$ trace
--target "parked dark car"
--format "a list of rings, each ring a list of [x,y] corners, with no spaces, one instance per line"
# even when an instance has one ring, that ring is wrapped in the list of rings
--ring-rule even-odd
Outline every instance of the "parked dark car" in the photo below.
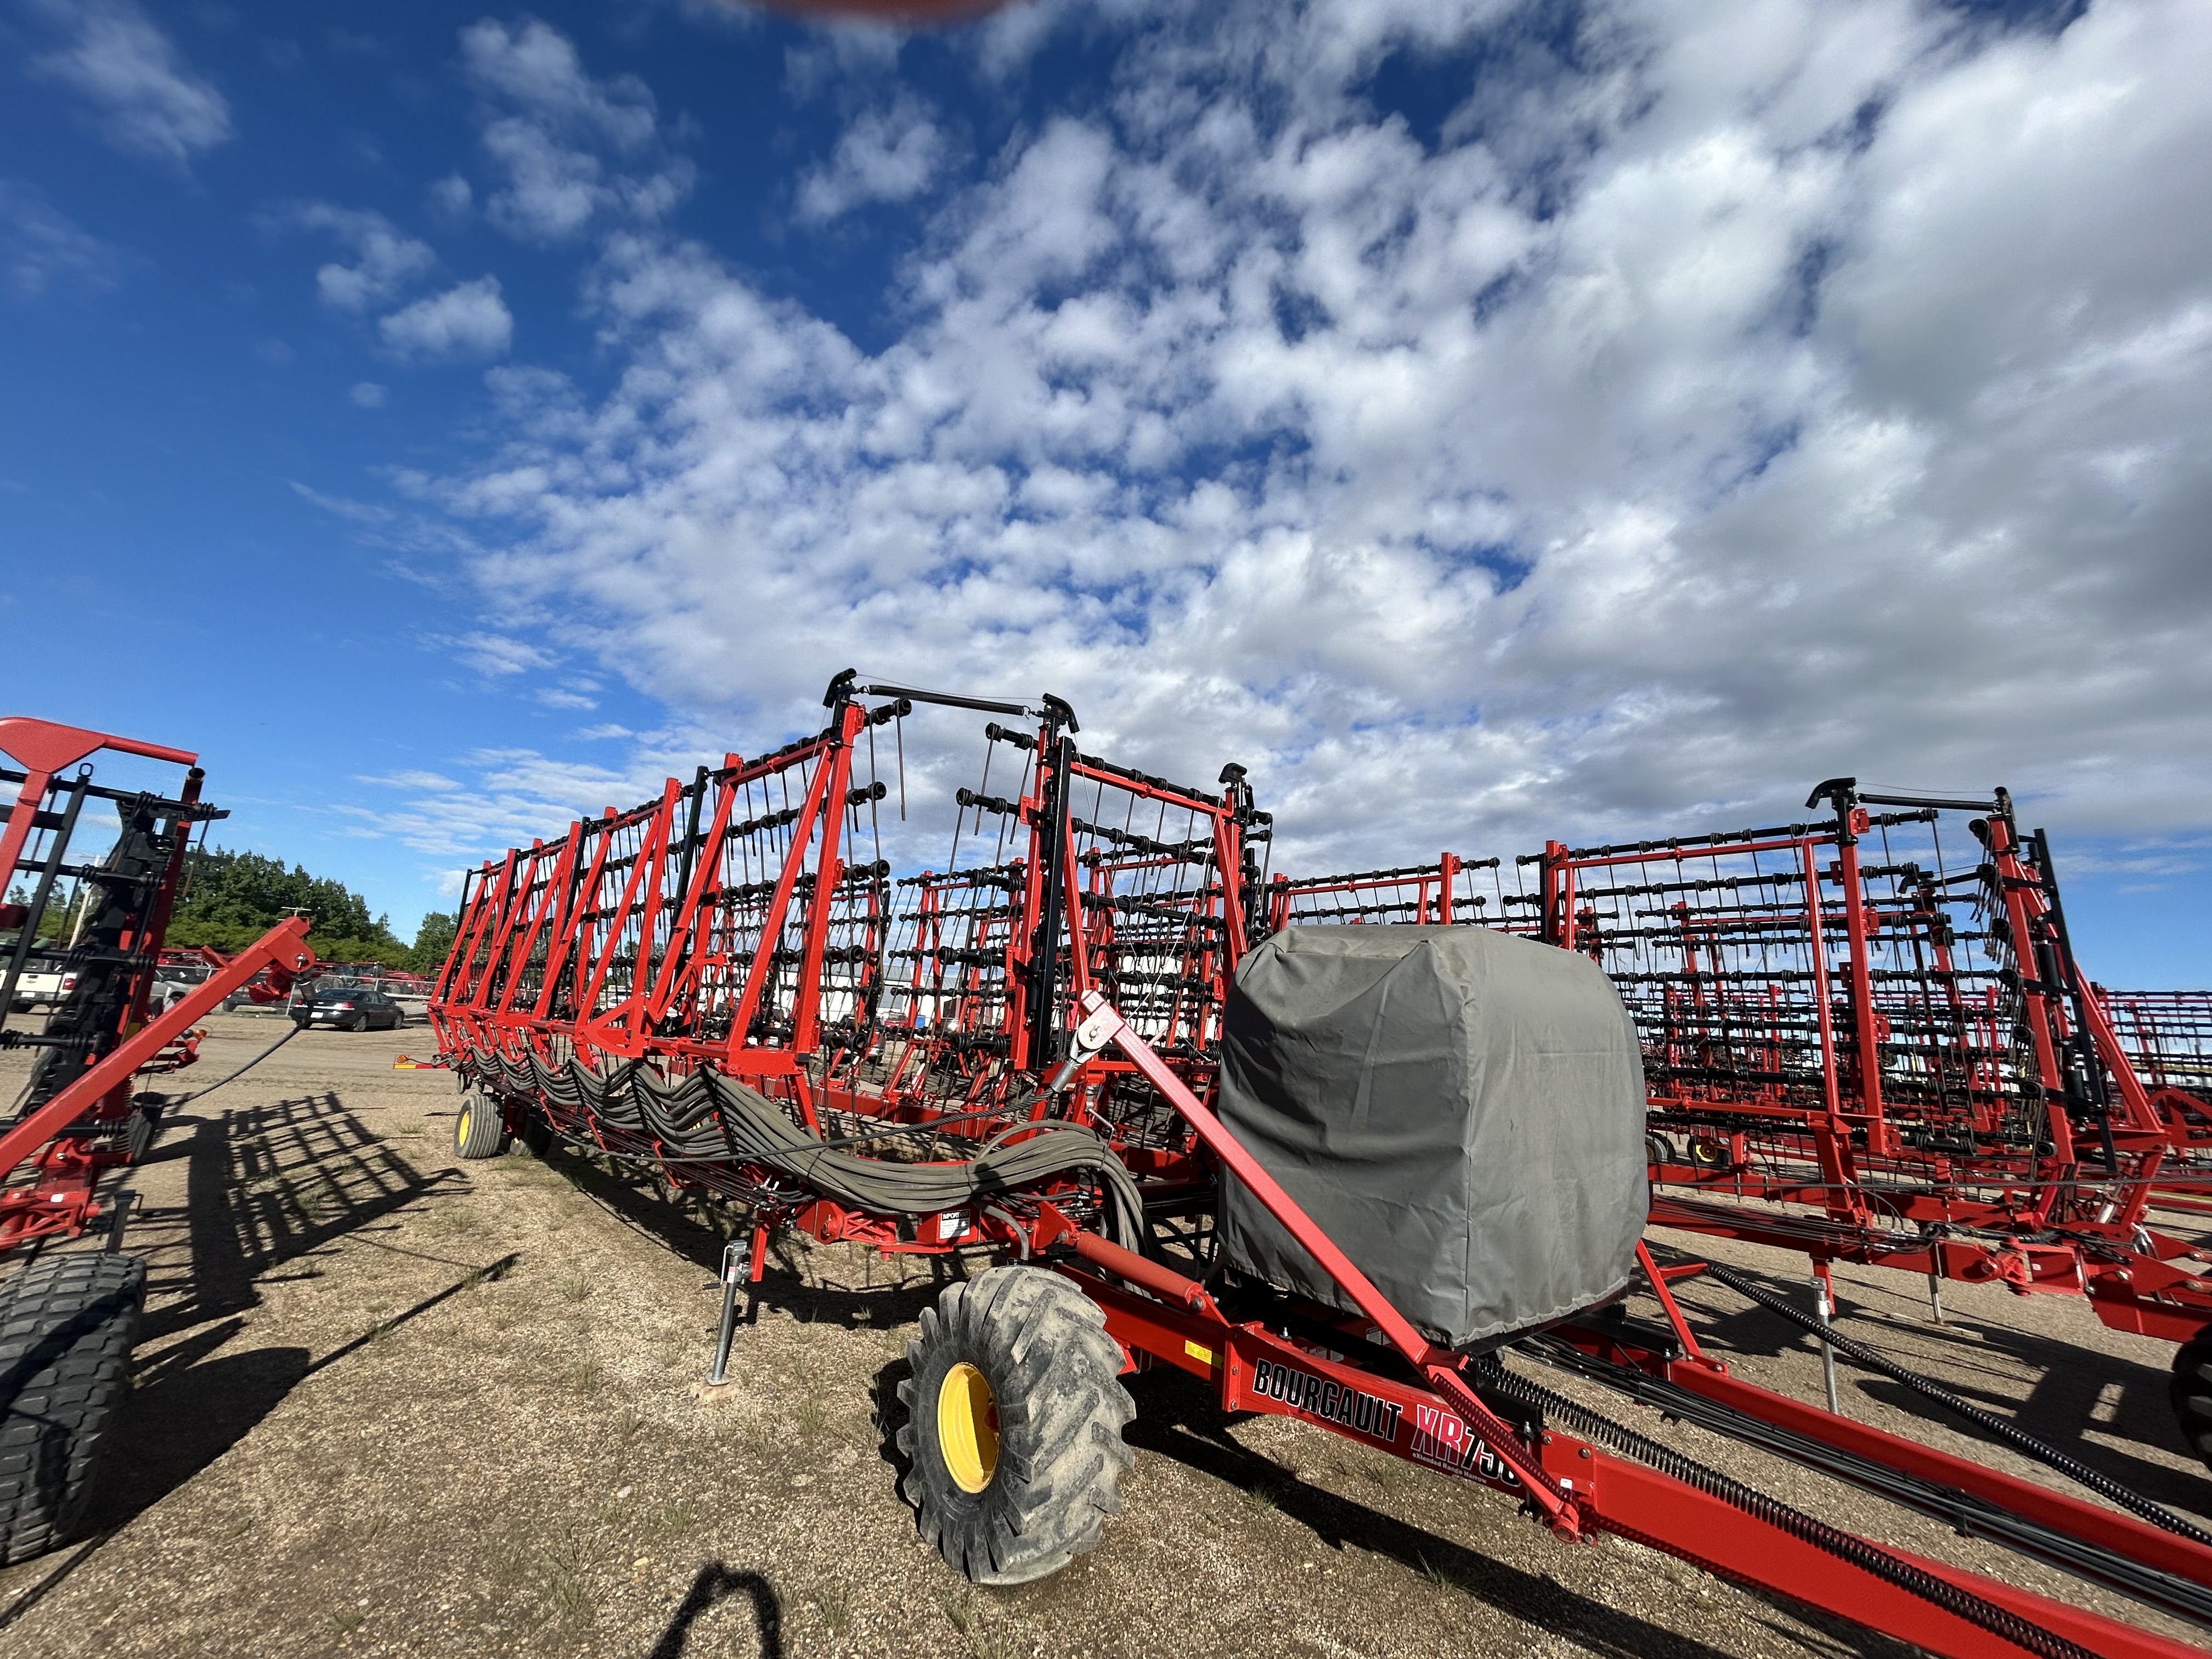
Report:
[[[311,1000],[293,1007],[294,1024],[302,1030],[313,1026],[330,1026],[359,1032],[373,1029],[397,1029],[405,1024],[404,1010],[384,994],[368,987],[335,987],[316,990]]]

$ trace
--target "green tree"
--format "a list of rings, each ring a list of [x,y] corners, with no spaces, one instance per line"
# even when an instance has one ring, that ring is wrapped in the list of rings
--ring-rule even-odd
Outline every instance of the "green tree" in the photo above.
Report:
[[[214,848],[188,852],[185,878],[167,936],[169,943],[181,946],[209,945],[224,951],[242,949],[289,915],[305,915],[312,924],[307,944],[322,962],[377,962],[392,968],[410,966],[414,954],[392,934],[386,915],[372,915],[366,901],[336,880],[312,876],[299,864],[287,869],[281,860]]]
[[[50,895],[48,908],[42,915],[37,931],[37,939],[46,942],[67,939],[73,932],[82,899],[82,890],[74,887],[60,887]],[[6,898],[9,904],[27,909],[34,895],[31,887],[20,882]],[[21,931],[10,923],[10,942]]]
[[[450,954],[456,932],[457,920],[453,915],[433,911],[423,916],[410,953],[410,968],[418,974],[434,975]]]

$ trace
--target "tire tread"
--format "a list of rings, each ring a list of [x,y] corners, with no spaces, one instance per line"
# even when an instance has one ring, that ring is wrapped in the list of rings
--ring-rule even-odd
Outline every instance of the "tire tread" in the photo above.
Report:
[[[921,1531],[952,1566],[976,1583],[1011,1586],[1048,1576],[1100,1542],[1106,1517],[1121,1511],[1117,1482],[1134,1458],[1121,1433],[1135,1410],[1120,1380],[1122,1352],[1104,1329],[1104,1314],[1067,1279],[1034,1267],[1002,1267],[949,1287],[921,1316],[921,1335],[908,1346],[911,1376],[896,1391],[908,1415],[895,1442],[911,1463],[902,1490],[918,1513]],[[966,1494],[954,1483],[933,1449],[935,1390],[945,1370],[962,1358],[976,1364],[992,1379],[1000,1431],[999,1474],[981,1494]]]
[[[15,1565],[70,1540],[83,1522],[113,1410],[128,1390],[129,1354],[138,1334],[145,1287],[144,1263],[133,1257],[82,1250],[38,1259],[0,1287],[0,1565]]]

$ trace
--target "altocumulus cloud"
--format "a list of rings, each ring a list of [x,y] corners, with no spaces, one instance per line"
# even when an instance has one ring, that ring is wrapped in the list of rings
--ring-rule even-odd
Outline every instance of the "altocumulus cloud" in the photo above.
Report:
[[[830,668],[1073,696],[1101,739],[1178,775],[1215,756],[1249,763],[1303,855],[1516,846],[1542,834],[1777,809],[1825,774],[2045,791],[2054,823],[2169,832],[2212,819],[2212,661],[2199,647],[2212,616],[2212,9],[2160,0],[2101,0],[2058,29],[1877,0],[1622,0],[1584,7],[1567,39],[1547,7],[1331,5],[1010,21],[977,36],[976,64],[1018,95],[1025,54],[1067,26],[1119,52],[1111,89],[945,180],[913,100],[857,119],[799,186],[802,220],[935,190],[897,274],[899,333],[872,348],[620,205],[656,178],[646,89],[602,88],[544,26],[478,26],[467,47],[515,230],[599,237],[585,300],[625,373],[592,398],[545,369],[495,372],[506,441],[481,466],[413,483],[470,527],[479,582],[502,615],[567,615],[562,638],[711,732],[764,738],[805,725]],[[503,349],[509,324],[488,281],[387,318],[411,349]],[[1394,52],[1467,65],[1462,102],[1432,133],[1375,109],[1364,89]]]

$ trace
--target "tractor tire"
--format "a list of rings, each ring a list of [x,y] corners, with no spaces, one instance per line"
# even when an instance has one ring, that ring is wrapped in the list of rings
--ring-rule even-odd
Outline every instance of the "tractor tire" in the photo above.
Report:
[[[977,1584],[1013,1586],[1047,1576],[1097,1545],[1106,1517],[1121,1510],[1117,1481],[1133,1459],[1121,1433],[1135,1410],[1120,1380],[1122,1352],[1103,1328],[1104,1314],[1067,1279],[1042,1269],[1009,1265],[949,1286],[921,1318],[921,1336],[907,1351],[912,1375],[897,1390],[908,1414],[896,1443],[912,1465],[902,1485],[924,1534],[953,1568]]]
[[[543,1117],[533,1111],[525,1115],[518,1137],[532,1157],[542,1162],[547,1158],[553,1148],[556,1138],[551,1127]]]
[[[2212,1468],[2212,1327],[2179,1348],[2172,1363],[2169,1396],[2185,1443],[2199,1459]]]
[[[0,1565],[14,1565],[66,1543],[81,1529],[92,1495],[112,1413],[129,1389],[129,1356],[139,1330],[145,1287],[145,1265],[136,1257],[82,1251],[42,1258],[15,1275],[0,1291]]]
[[[499,1105],[487,1096],[472,1091],[463,1095],[454,1123],[454,1151],[462,1159],[478,1160],[497,1157],[506,1150],[509,1139],[505,1129]]]

